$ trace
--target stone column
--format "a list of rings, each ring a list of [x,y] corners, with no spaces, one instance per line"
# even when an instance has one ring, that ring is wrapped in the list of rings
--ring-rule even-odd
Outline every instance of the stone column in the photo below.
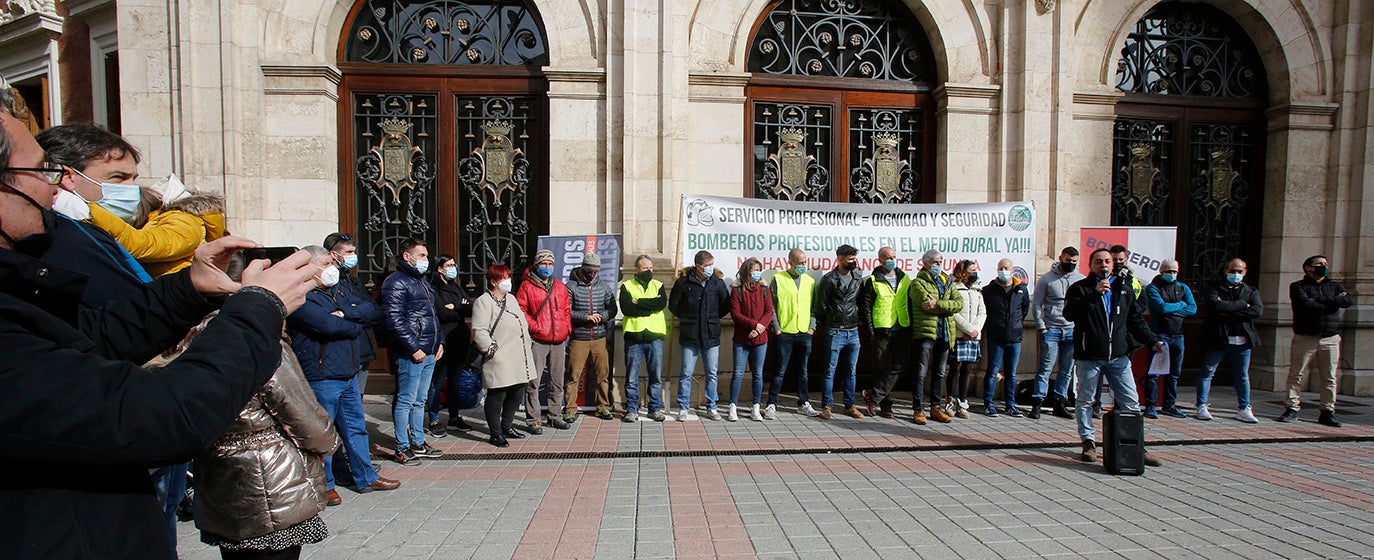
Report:
[[[936,199],[945,202],[981,202],[1005,200],[1000,171],[1002,156],[1000,150],[1003,131],[998,116],[1001,88],[995,85],[945,83],[936,89],[937,111],[937,158],[935,177],[925,179],[924,188],[941,188]]]
[[[601,69],[579,69],[545,68],[544,75],[548,79],[549,181],[549,210],[550,230],[551,234],[597,233],[616,229],[617,223],[608,223],[605,204],[610,190],[602,187],[608,183],[606,137],[602,115],[606,115],[606,72]]]

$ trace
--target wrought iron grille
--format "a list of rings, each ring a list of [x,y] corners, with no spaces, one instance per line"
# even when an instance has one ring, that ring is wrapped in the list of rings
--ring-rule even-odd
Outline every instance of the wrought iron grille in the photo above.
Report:
[[[791,200],[826,201],[830,199],[830,180],[832,117],[832,107],[828,105],[791,104],[753,101],[754,125],[754,196],[759,198]]]
[[[1246,258],[1259,252],[1253,250],[1255,239],[1247,246],[1247,236],[1257,232],[1257,224],[1252,224],[1255,214],[1249,206],[1259,199],[1247,176],[1254,172],[1252,153],[1256,148],[1252,141],[1252,126],[1237,124],[1200,124],[1191,126],[1189,152],[1190,156],[1189,213],[1190,243],[1186,250],[1191,279],[1201,287],[1217,283],[1219,271],[1232,258]]]
[[[872,203],[913,203],[920,202],[923,126],[921,110],[879,109],[849,109],[849,201]]]
[[[1215,9],[1200,4],[1166,3],[1153,9],[1137,22],[1135,29],[1129,34],[1119,62],[1117,90],[1129,93],[1206,96],[1224,98],[1264,98],[1266,91],[1266,77],[1255,47],[1246,34],[1229,17]]]
[[[368,0],[358,12],[347,42],[345,59],[350,62],[458,65],[547,65],[549,60],[545,38],[538,16],[523,0],[491,0],[468,2],[449,0],[416,1],[412,0]]]
[[[1121,118],[1115,122],[1112,193],[1112,225],[1152,226],[1172,225],[1174,222],[1170,206],[1173,188],[1171,177],[1171,154],[1174,147],[1174,125],[1168,122]]]
[[[359,259],[358,271],[364,282],[379,282],[388,262],[404,239],[414,237],[426,240],[433,246],[437,239],[434,227],[437,221],[435,173],[431,162],[435,161],[436,96],[430,94],[353,93],[355,191],[357,195],[357,223]]]
[[[532,168],[538,163],[531,156],[541,153],[539,143],[543,137],[540,115],[541,101],[536,97],[485,96],[457,98],[457,178],[459,230],[459,245],[465,253],[458,256],[460,278],[468,288],[483,289],[485,269],[492,264],[505,264],[514,268],[528,264],[532,254],[526,254],[536,246],[538,231],[530,225],[531,213],[530,196],[537,187],[533,178],[543,176],[544,171]]]
[[[750,51],[748,66],[752,73],[858,78],[931,83],[934,75],[931,69],[932,52],[920,25],[906,8],[890,1],[830,0],[783,0],[774,6],[759,25]]]

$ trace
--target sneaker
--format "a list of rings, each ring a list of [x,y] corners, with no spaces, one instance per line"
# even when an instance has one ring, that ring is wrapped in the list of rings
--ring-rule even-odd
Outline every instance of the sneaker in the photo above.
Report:
[[[418,457],[425,458],[438,458],[442,457],[442,452],[434,448],[427,443],[421,443],[418,447],[412,448],[413,453]]]
[[[1253,414],[1251,407],[1246,407],[1239,410],[1235,415],[1235,419],[1242,422],[1252,424],[1259,422]]]
[[[1285,423],[1293,421],[1298,419],[1299,415],[1298,411],[1294,409],[1290,408],[1286,408],[1282,415],[1277,418],[1276,421]]]
[[[952,416],[955,412],[957,410],[957,406],[954,399],[951,397],[947,397],[945,402],[942,408],[946,415]]]
[[[551,427],[555,429],[562,430],[566,430],[570,429],[569,424],[561,420],[560,418],[552,416],[548,418],[548,422]]]
[[[996,405],[992,403],[985,403],[985,414],[989,417],[998,417],[998,411]]]
[[[1143,417],[1150,419],[1158,419],[1159,415],[1157,411],[1152,407],[1148,407],[1143,413]]]
[[[677,413],[676,420],[680,422],[686,422],[689,416],[689,411],[686,409],[680,409]]]
[[[650,413],[649,418],[654,421],[658,422],[662,422],[666,420],[666,415],[661,411],[654,411]]]
[[[451,418],[448,423],[448,429],[463,432],[471,431],[473,427],[460,417],[456,418]]]
[[[957,408],[954,413],[954,417],[962,419],[966,419],[970,417],[968,410],[965,408]]]
[[[425,433],[427,437],[431,437],[436,439],[443,438],[448,436],[447,431],[444,426],[437,422],[429,423],[425,428]]]
[[[860,393],[863,399],[869,416],[875,415],[875,408],[878,404],[873,398],[870,393],[871,390],[865,389]]]
[[[949,423],[952,421],[952,417],[944,411],[944,407],[940,406],[931,406],[930,418],[938,422],[945,423]]]
[[[1209,421],[1213,419],[1213,417],[1209,410],[1209,405],[1203,404],[1198,407],[1196,413],[1196,417],[1198,420]]]
[[[1087,462],[1089,463],[1096,462],[1098,457],[1095,442],[1092,440],[1082,440],[1082,448],[1079,459],[1083,462]]]
[[[817,416],[821,413],[815,409],[809,402],[806,402],[801,404],[798,408],[798,412],[804,415],[809,416]]]
[[[761,412],[759,404],[754,404],[751,408],[751,412],[750,417],[752,421],[761,422],[764,418]]]
[[[1014,405],[1009,404],[1004,407],[1004,412],[1010,416],[1019,418],[1024,416],[1022,412]]]
[[[576,421],[577,417],[576,412],[565,412],[563,415],[563,421],[568,424],[572,424]]]
[[[1163,414],[1171,417],[1180,418],[1186,418],[1187,414],[1185,413],[1176,406],[1171,406],[1163,409],[1162,412]]]
[[[924,409],[919,408],[914,411],[912,418],[913,422],[918,425],[927,425],[927,418]]]
[[[416,465],[420,464],[420,461],[416,454],[409,448],[402,448],[404,449],[399,449],[388,458],[399,464],[407,466]]]
[[[967,399],[958,399],[957,401],[959,409],[966,411],[970,409]]]
[[[716,409],[712,408],[707,410],[707,415],[711,420],[715,421],[719,421],[723,418]]]
[[[777,414],[776,405],[771,404],[764,408],[763,413],[763,418],[767,420],[777,420]]]
[[[827,420],[831,419],[831,410],[829,406],[824,406],[819,413],[818,416],[821,420]]]
[[[610,410],[606,409],[596,411],[595,416],[599,419],[606,420],[610,420],[614,418],[613,414]]]
[[[865,417],[865,416],[860,410],[857,406],[849,406],[845,408],[844,413],[852,418],[861,419]]]
[[[1324,410],[1319,414],[1318,423],[1329,427],[1338,428],[1342,426],[1342,423],[1336,419],[1334,411],[1328,411]]]
[[[728,413],[727,417],[728,421],[733,422],[737,422],[739,418],[737,410],[737,405],[732,403],[728,407]]]
[[[634,423],[639,420],[639,416],[637,411],[633,412],[627,411],[622,418],[622,421],[626,423]]]
[[[540,423],[535,421],[528,424],[527,430],[530,434],[535,435],[542,435],[543,431],[542,427]]]

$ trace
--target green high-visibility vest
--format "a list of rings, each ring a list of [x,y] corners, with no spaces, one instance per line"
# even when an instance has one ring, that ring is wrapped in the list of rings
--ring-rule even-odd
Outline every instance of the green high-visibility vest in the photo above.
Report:
[[[668,326],[665,310],[660,310],[647,316],[635,317],[626,316],[622,323],[623,332],[649,332],[661,336],[667,336]],[[622,284],[634,301],[647,297],[659,297],[662,293],[663,284],[655,279],[651,279],[646,287],[641,286],[637,280],[626,280]]]
[[[878,328],[889,328],[895,325],[906,327],[910,326],[909,311],[907,303],[910,280],[910,275],[904,275],[899,281],[895,293],[887,280],[880,281],[872,274],[869,278],[876,296],[872,312],[873,327]]]
[[[805,332],[810,329],[811,311],[815,282],[810,275],[804,274],[800,276],[800,286],[787,271],[781,271],[773,275],[773,287],[777,300],[776,316],[783,333],[792,334]]]

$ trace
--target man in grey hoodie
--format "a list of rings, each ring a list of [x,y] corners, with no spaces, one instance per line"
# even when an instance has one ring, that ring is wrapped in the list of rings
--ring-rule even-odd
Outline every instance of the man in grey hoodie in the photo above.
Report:
[[[1063,312],[1068,286],[1086,277],[1077,268],[1080,253],[1074,246],[1065,246],[1061,252],[1056,263],[1037,280],[1032,300],[1032,312],[1039,334],[1039,363],[1036,374],[1036,383],[1026,418],[1039,419],[1040,408],[1047,395],[1050,373],[1057,361],[1058,371],[1054,380],[1052,404],[1054,415],[1065,418],[1074,418],[1066,407],[1068,385],[1074,362],[1074,323],[1065,318]]]

